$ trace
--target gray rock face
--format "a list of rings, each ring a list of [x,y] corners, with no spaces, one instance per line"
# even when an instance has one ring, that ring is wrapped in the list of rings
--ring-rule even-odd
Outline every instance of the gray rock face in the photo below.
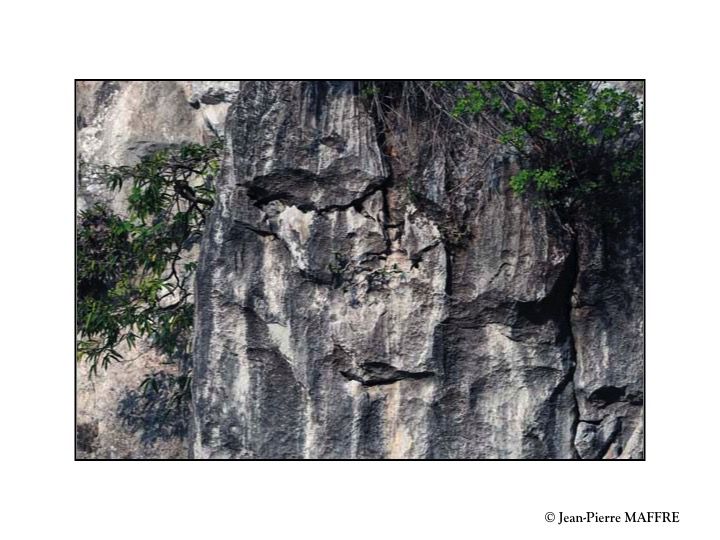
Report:
[[[202,247],[197,279],[191,456],[200,458],[642,458],[643,334],[642,220],[636,216],[623,235],[588,225],[572,231],[555,217],[512,194],[506,185],[514,165],[483,139],[452,131],[438,142],[428,121],[401,116],[390,129],[380,129],[353,83],[243,82],[226,121],[227,147],[215,204]]]
[[[590,229],[580,229],[578,237],[580,269],[572,301],[571,320],[575,341],[577,364],[575,383],[580,420],[593,435],[585,440],[593,442],[586,451],[579,454],[585,458],[615,457],[630,458],[643,458],[643,405],[644,401],[643,370],[643,334],[644,330],[642,224],[640,216],[635,216],[622,231],[606,231],[602,234]]]
[[[229,104],[237,94],[238,81],[212,81],[196,82],[174,81],[78,81],[76,89],[76,116],[78,160],[81,165],[77,182],[78,206],[80,210],[98,201],[108,202],[115,212],[124,212],[125,198],[109,192],[85,164],[105,164],[114,166],[135,164],[140,158],[164,147],[189,143],[206,143],[216,133],[222,133]]]

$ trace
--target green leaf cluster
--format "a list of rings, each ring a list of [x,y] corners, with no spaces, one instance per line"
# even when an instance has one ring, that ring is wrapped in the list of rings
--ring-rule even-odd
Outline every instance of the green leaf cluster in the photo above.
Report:
[[[457,118],[481,117],[501,143],[519,158],[520,170],[510,179],[510,185],[517,194],[533,194],[538,201],[551,206],[576,209],[583,207],[588,210],[602,207],[624,192],[641,190],[642,181],[642,127],[643,115],[642,104],[635,95],[609,84],[596,81],[572,81],[561,80],[520,83],[507,81],[484,81],[467,83],[457,97],[452,115]]]
[[[77,290],[77,358],[88,363],[90,376],[96,374],[99,366],[106,368],[113,362],[122,360],[121,344],[134,349],[139,338],[145,338],[171,363],[188,358],[194,311],[191,286],[197,263],[191,259],[191,250],[202,236],[207,211],[213,204],[215,177],[219,171],[223,140],[217,139],[208,145],[188,144],[174,149],[163,149],[145,157],[137,165],[120,167],[98,166],[94,172],[112,189],[126,195],[127,216],[116,215],[106,205],[98,204],[80,213],[76,234]]]

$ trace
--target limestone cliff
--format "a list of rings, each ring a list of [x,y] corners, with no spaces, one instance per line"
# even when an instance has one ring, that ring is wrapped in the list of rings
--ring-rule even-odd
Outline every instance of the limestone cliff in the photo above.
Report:
[[[637,458],[643,457],[643,265],[642,200],[628,200],[619,227],[580,221],[574,227],[509,191],[508,180],[516,164],[490,141],[482,125],[458,126],[405,101],[385,119],[353,82],[243,82],[225,120],[226,152],[215,205],[202,246],[196,285],[196,316],[190,452],[194,458]]]
[[[77,370],[77,450],[82,458],[643,458],[643,253],[642,200],[627,199],[614,226],[581,219],[571,225],[511,192],[507,184],[517,165],[491,138],[483,123],[459,125],[441,112],[439,104],[416,88],[384,109],[354,82],[92,81],[77,85],[78,210],[103,200],[122,215],[126,196],[111,193],[84,164],[127,165],[158,149],[225,135],[226,151],[215,204],[202,245],[195,293],[196,315],[191,415],[169,419],[142,405],[138,385],[148,373],[174,370],[145,343],[91,380],[81,363]]]

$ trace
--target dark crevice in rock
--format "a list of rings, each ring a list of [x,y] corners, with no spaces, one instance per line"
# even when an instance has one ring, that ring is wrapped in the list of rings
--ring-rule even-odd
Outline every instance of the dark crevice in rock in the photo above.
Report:
[[[572,437],[573,451],[577,459],[581,458],[574,442],[576,439],[579,422],[580,411],[576,388],[574,379],[577,367],[577,354],[576,347],[572,325],[572,295],[577,283],[579,272],[578,249],[576,236],[573,236],[573,243],[569,257],[568,265],[572,271],[569,277],[569,286],[565,296],[565,320],[569,340],[571,359],[571,366],[568,373],[569,383],[567,384],[572,384],[574,408],[574,416],[571,433]]]
[[[279,243],[291,256],[290,248],[286,243],[278,234],[273,231],[256,227],[240,220],[234,219],[234,225],[253,233],[261,237],[271,237],[279,242]],[[224,242],[237,241],[236,236],[231,233],[229,239]],[[236,270],[238,269],[237,258],[237,253],[234,253],[234,266]]]
[[[390,218],[387,194],[387,188],[394,184],[395,175],[390,157],[391,153],[388,147],[388,143],[386,130],[387,128],[386,124],[380,116],[379,111],[375,109],[372,109],[368,112],[375,127],[376,143],[380,151],[381,160],[384,168],[387,171],[386,180],[381,187],[384,189],[383,196],[383,207],[385,226],[387,228]]]
[[[402,380],[417,380],[426,379],[435,376],[435,373],[429,371],[419,372],[411,372],[398,369],[388,364],[381,362],[369,362],[361,365],[358,370],[350,371],[348,370],[340,371],[341,375],[347,379],[358,382],[367,387],[392,384]]]
[[[287,192],[283,192],[273,193],[259,186],[253,186],[247,189],[247,196],[253,201],[254,206],[261,208],[270,203],[276,201],[281,201],[288,205],[295,206],[302,212],[316,212],[320,215],[332,212],[344,211],[350,208],[353,208],[360,213],[363,213],[363,205],[365,201],[376,193],[386,188],[388,181],[387,179],[380,182],[369,185],[360,196],[346,203],[318,207],[314,203],[302,200],[295,196]],[[366,215],[370,219],[374,219]]]
[[[589,401],[596,404],[601,408],[620,401],[625,397],[626,387],[604,386],[593,391],[588,398]]]
[[[500,265],[493,276],[488,282],[493,283],[503,270],[504,268],[513,266],[508,262],[504,262],[500,264]]]
[[[329,287],[336,288],[342,283],[342,276],[338,276],[337,274],[332,274],[328,277],[327,275],[320,272],[314,272],[300,268],[295,269],[302,279],[306,282]]]
[[[557,423],[557,419],[555,416],[558,412],[562,413],[558,406],[563,395],[570,386],[571,388],[573,403],[573,421],[571,427],[571,442],[574,458],[579,460],[580,456],[574,445],[575,438],[579,421],[579,409],[574,387],[574,377],[575,371],[574,354],[573,352],[571,366],[557,386],[553,390],[548,400],[548,403],[553,411],[556,411],[553,416],[552,424],[554,427]],[[554,446],[555,441],[551,440],[548,443]]]
[[[571,298],[578,272],[577,265],[577,251],[573,245],[565,261],[563,268],[549,293],[539,301],[517,301],[517,314],[521,321],[524,320],[534,325],[544,324],[551,320],[556,320],[560,328],[559,339],[564,339],[571,336],[570,320]]]
[[[256,234],[265,237],[270,236],[274,238],[279,240],[278,235],[272,231],[258,228],[247,223],[239,220],[234,220],[235,223]]]
[[[433,249],[442,243],[439,240],[423,248],[410,256],[409,258],[411,262],[411,268],[417,268],[419,264],[423,259],[422,255]]]
[[[392,241],[388,229],[387,225],[390,220],[390,210],[388,198],[387,188],[386,186],[381,189],[382,197],[382,207],[383,211],[382,214],[383,218],[382,227],[383,236],[385,244],[385,253],[390,254],[392,250]]]
[[[362,206],[365,201],[379,191],[384,190],[388,183],[388,178],[379,183],[372,184],[366,189],[362,195],[347,203],[333,205],[317,208],[312,204],[302,205],[298,205],[299,209],[304,212],[315,211],[320,215],[331,212],[338,211],[344,211],[350,208],[355,208],[357,212],[362,212]]]
[[[611,447],[613,443],[617,440],[621,432],[622,424],[622,418],[617,418],[612,431],[605,442],[600,449],[598,453],[598,458],[603,458],[607,453]]]
[[[569,361],[569,367],[565,376],[553,392],[553,399],[557,399],[564,391],[571,384],[574,406],[571,434],[574,442],[578,428],[580,411],[574,382],[577,363],[577,357],[571,317],[572,305],[571,298],[577,282],[579,271],[577,241],[573,236],[573,242],[561,272],[548,295],[540,301],[532,302],[517,302],[517,310],[518,322],[525,321],[533,325],[545,324],[549,321],[554,320],[558,326],[557,343],[568,343]],[[581,457],[573,444],[573,449],[576,459]]]
[[[247,195],[253,202],[256,207],[260,208],[276,200],[285,200],[292,199],[292,195],[286,192],[272,193],[260,186],[252,186],[247,189]]]
[[[338,133],[334,132],[327,136],[319,139],[319,144],[332,148],[340,153],[344,153],[348,142],[341,136]]]
[[[445,245],[446,271],[446,275],[445,292],[447,296],[452,297],[452,256],[450,251],[447,245]]]

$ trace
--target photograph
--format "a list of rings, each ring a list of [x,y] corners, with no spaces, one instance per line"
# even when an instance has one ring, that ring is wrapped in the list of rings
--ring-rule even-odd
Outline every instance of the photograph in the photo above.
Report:
[[[512,79],[203,80],[75,79],[75,460],[645,460],[645,79]]]

